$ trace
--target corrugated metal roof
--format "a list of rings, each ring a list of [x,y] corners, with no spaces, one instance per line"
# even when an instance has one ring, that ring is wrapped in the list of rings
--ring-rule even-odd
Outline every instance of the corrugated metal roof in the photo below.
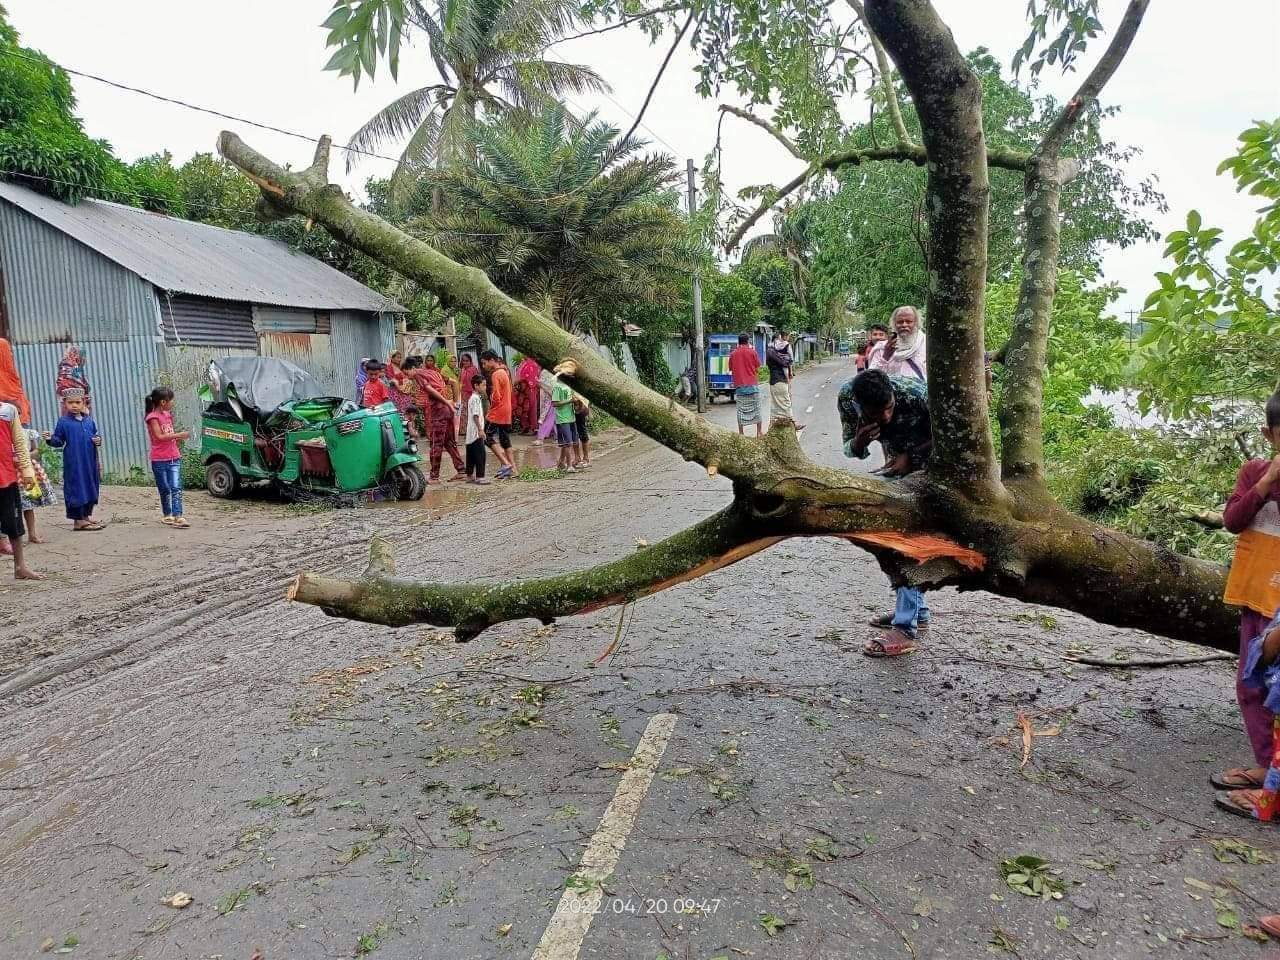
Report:
[[[0,182],[0,197],[165,290],[227,300],[318,309],[348,309],[402,313],[404,308],[337,270],[274,239],[188,221],[100,200],[84,200],[73,207],[15,184]]]

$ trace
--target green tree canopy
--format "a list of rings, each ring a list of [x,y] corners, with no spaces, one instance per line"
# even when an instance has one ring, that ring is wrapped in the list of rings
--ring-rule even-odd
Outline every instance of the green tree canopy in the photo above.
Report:
[[[6,11],[0,5],[0,176],[72,204],[87,195],[121,194],[131,189],[125,172],[106,141],[89,138],[75,112],[76,100],[68,74],[40,52],[20,45],[18,33],[8,21]]]
[[[1239,190],[1262,201],[1254,227],[1222,256],[1223,230],[1207,226],[1198,210],[1188,212],[1185,228],[1169,234],[1165,254],[1173,267],[1157,274],[1158,287],[1148,296],[1142,318],[1149,327],[1140,344],[1138,377],[1144,406],[1155,406],[1178,417],[1209,414],[1212,409],[1240,401],[1260,401],[1276,389],[1280,370],[1280,303],[1275,284],[1280,267],[1280,121],[1259,122],[1240,134],[1237,152],[1222,162],[1218,172],[1231,174]]]
[[[481,113],[491,117],[517,111],[536,111],[556,102],[562,94],[609,89],[603,79],[591,68],[544,57],[544,51],[578,22],[577,0],[453,0],[432,8],[418,0],[399,0],[376,13],[375,29],[379,22],[390,32],[390,7],[402,7],[403,22],[395,34],[397,46],[402,32],[415,29],[423,34],[441,81],[408,92],[379,111],[356,132],[349,144],[358,150],[374,152],[389,144],[404,143],[392,181],[393,195],[399,200],[418,174],[436,163],[462,160],[468,147],[468,128]],[[373,73],[376,58],[384,52],[395,62],[389,43],[380,48],[365,18],[375,16],[373,5],[337,0],[325,26],[330,29],[328,45],[338,47],[328,66],[359,81],[362,72]],[[361,158],[359,153],[348,152],[348,169]]]
[[[928,226],[924,205],[925,170],[908,164],[875,164],[844,168],[835,187],[819,188],[817,196],[796,208],[796,215],[804,216],[817,253],[812,268],[815,301],[823,303],[853,295],[868,320],[884,320],[897,304],[924,303],[928,287]],[[1081,172],[1062,189],[1061,267],[1091,275],[1097,269],[1103,249],[1112,244],[1122,247],[1155,236],[1142,212],[1148,208],[1164,209],[1164,200],[1150,180],[1133,181],[1122,166],[1137,151],[1103,139],[1100,125],[1113,111],[1095,110],[1080,122],[1066,152],[1081,162]],[[984,127],[990,146],[1027,150],[1034,147],[1062,106],[1005,77],[996,59],[981,48],[967,58],[982,82]],[[1022,173],[992,169],[988,261],[992,280],[1009,278],[1018,265],[1021,240]],[[880,113],[873,123],[857,126],[847,137],[848,146],[866,148],[895,140],[889,119]],[[908,101],[903,106],[904,119],[914,139],[920,136],[919,122]]]
[[[420,214],[408,226],[458,261],[481,268],[505,292],[549,313],[564,328],[591,331],[604,342],[626,303],[675,304],[682,276],[693,267],[676,195],[670,188],[678,173],[670,158],[662,154],[641,155],[642,139],[618,140],[619,130],[590,116],[579,122],[557,105],[545,108],[532,123],[510,115],[471,128],[469,142],[474,159],[464,165],[430,172],[420,179],[416,203]]]

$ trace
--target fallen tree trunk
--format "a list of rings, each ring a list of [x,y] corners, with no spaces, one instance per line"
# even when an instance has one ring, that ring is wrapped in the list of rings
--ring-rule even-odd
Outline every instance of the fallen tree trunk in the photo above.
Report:
[[[982,360],[982,288],[985,278],[986,151],[972,73],[927,0],[867,0],[867,15],[911,90],[923,122],[930,167],[930,214],[942,275],[930,293],[930,401],[936,440],[935,462],[926,473],[894,483],[816,465],[803,454],[792,430],[773,429],[759,442],[715,426],[627,377],[543,315],[501,293],[480,271],[458,265],[430,246],[353,204],[327,178],[329,141],[322,140],[311,168],[294,172],[272,162],[229,133],[220,135],[219,150],[261,187],[268,213],[299,214],[325,226],[334,236],[413,280],[563,376],[592,401],[682,456],[733,480],[733,502],[726,510],[650,548],[596,568],[539,580],[494,584],[432,584],[397,579],[380,545],[363,577],[345,581],[302,572],[290,590],[291,599],[317,605],[330,614],[391,625],[421,622],[454,627],[462,640],[498,623],[528,617],[546,621],[636,599],[714,571],[791,536],[836,536],[870,549],[893,583],[975,589],[1076,611],[1094,619],[1226,651],[1236,650],[1236,614],[1222,604],[1225,571],[1073,516],[1052,500],[1037,466],[1039,433],[1025,423],[1016,469],[998,472],[990,433]],[[1053,294],[1026,298],[1019,364],[1037,356]],[[1011,420],[1039,415],[1037,383]],[[1049,244],[1057,234],[1052,228],[1033,231],[1036,243]],[[1126,27],[1131,38],[1146,2],[1132,0],[1136,18]]]

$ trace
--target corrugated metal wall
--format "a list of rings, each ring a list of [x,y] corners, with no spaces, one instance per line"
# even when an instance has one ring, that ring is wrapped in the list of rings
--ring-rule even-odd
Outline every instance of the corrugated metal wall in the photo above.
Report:
[[[330,395],[344,397],[350,396],[353,387],[354,366],[350,377],[337,371],[332,353],[332,338],[328,335],[297,333],[263,332],[260,336],[260,352],[262,356],[280,358],[291,362],[309,372]]]
[[[153,317],[151,286],[135,275],[10,204],[0,202],[0,259],[5,285],[5,299],[9,315],[11,339],[16,344],[80,341],[121,341],[131,334],[150,334]]]
[[[209,361],[229,356],[257,356],[257,350],[216,346],[189,346],[179,347],[169,346],[164,349],[162,360],[165,369],[158,375],[157,382],[161,382],[173,389],[175,394],[174,419],[177,429],[190,429],[194,438],[183,446],[192,449],[199,449],[199,423],[203,406],[197,397],[197,390],[208,382],[207,373]],[[139,463],[146,464],[146,457]]]
[[[331,315],[330,356],[334,369],[334,388],[336,396],[353,397],[356,367],[362,358],[374,357],[385,360],[393,348],[394,324],[392,315],[384,315],[379,319],[373,315],[352,311],[334,311]]]
[[[92,413],[104,439],[102,453],[106,472],[124,475],[134,464],[145,468],[149,460],[149,446],[143,426],[143,398],[160,380],[158,365],[158,345],[149,339],[135,337],[122,341],[79,341],[92,396]],[[33,425],[40,430],[52,430],[59,414],[59,405],[54,394],[57,366],[65,349],[65,344],[14,344],[14,350],[20,374],[33,408]]]
[[[312,334],[317,332],[317,311],[309,309],[272,306],[255,304],[252,308],[253,324],[260,333],[271,332]]]
[[[217,346],[229,348],[253,349],[257,343],[257,335],[253,323],[253,312],[250,304],[188,295],[173,294],[157,289],[165,341],[169,346]]]

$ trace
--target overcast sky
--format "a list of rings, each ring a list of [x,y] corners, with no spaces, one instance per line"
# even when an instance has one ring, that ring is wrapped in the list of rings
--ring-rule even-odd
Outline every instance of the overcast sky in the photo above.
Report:
[[[330,132],[339,143],[398,93],[436,80],[424,45],[404,51],[399,85],[383,75],[353,92],[350,81],[325,72],[324,31],[318,27],[330,8],[330,0],[222,0],[218,4],[147,0],[3,0],[24,41],[65,66],[311,136]],[[1205,4],[1200,0],[1155,0],[1125,63],[1105,91],[1104,101],[1124,108],[1103,130],[1111,140],[1140,145],[1144,152],[1131,167],[1135,178],[1155,173],[1171,209],[1154,221],[1161,233],[1176,228],[1193,206],[1231,239],[1250,229],[1257,201],[1235,195],[1229,179],[1215,176],[1216,165],[1233,151],[1235,138],[1252,120],[1280,115],[1280,4],[1268,2]],[[305,166],[312,148],[302,141],[173,106],[73,77],[84,122],[90,134],[107,139],[126,160],[167,148],[178,161],[213,148],[218,131],[229,127],[272,158]],[[558,45],[553,52],[563,59],[592,65],[613,84],[611,95],[573,98],[578,108],[598,108],[605,118],[625,129],[632,122],[669,40],[653,48],[639,32],[626,30]],[[717,101],[700,99],[694,91],[693,55],[686,47],[673,61],[645,117],[644,129],[658,147],[700,164],[715,139]],[[935,0],[964,50],[986,45],[1006,63],[1025,35],[1025,0]],[[728,188],[790,180],[800,165],[766,134],[735,118],[725,118],[723,171]],[[1128,289],[1117,309],[1139,308],[1161,262],[1161,243],[1107,252],[1105,274]],[[365,159],[349,177],[335,153],[334,176],[354,189],[369,175],[389,173],[391,163]],[[1080,78],[1047,77],[1044,89],[1061,96],[1069,94]],[[1103,23],[1110,29],[1124,7],[1123,0],[1102,0]],[[1100,41],[1091,51],[1085,70],[1104,46]],[[863,109],[850,103],[848,116]]]

